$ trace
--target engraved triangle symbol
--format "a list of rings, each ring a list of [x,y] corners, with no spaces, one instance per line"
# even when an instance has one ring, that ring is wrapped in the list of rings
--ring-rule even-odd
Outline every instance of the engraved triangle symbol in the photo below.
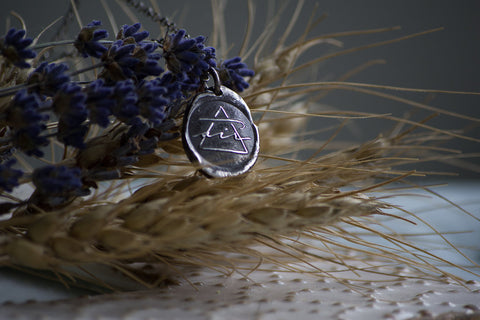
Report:
[[[221,105],[216,112],[213,118],[199,118],[199,121],[209,121],[210,123],[206,131],[194,136],[202,136],[202,140],[199,144],[199,149],[212,151],[227,152],[237,154],[248,154],[248,150],[245,144],[244,140],[251,140],[251,137],[242,137],[239,132],[246,128],[246,124],[242,120],[231,119],[224,108]]]

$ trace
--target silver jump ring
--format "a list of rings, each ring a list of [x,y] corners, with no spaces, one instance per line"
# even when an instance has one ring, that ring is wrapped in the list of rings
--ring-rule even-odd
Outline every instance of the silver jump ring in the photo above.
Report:
[[[221,85],[219,76],[217,71],[213,68],[209,68],[209,70],[208,71],[213,78],[214,83],[213,92],[218,96],[222,95]]]

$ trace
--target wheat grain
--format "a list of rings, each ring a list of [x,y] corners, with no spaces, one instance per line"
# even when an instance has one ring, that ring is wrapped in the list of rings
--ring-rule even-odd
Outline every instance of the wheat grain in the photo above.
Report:
[[[261,151],[259,162],[249,174],[240,177],[214,180],[199,175],[187,162],[180,139],[159,142],[157,155],[140,156],[140,162],[119,171],[119,176],[128,183],[117,191],[114,183],[89,198],[77,199],[62,208],[33,214],[24,206],[19,206],[11,218],[0,222],[0,260],[2,265],[14,265],[57,272],[65,276],[83,278],[82,273],[65,267],[82,267],[94,263],[115,267],[128,276],[140,281],[129,267],[133,263],[152,263],[176,272],[186,265],[212,268],[226,273],[243,268],[257,269],[255,258],[267,260],[295,272],[307,271],[317,258],[352,269],[376,272],[370,264],[400,262],[423,270],[443,273],[433,263],[449,263],[431,255],[432,262],[427,261],[428,252],[411,253],[416,247],[407,245],[402,236],[378,231],[371,227],[378,215],[391,216],[381,210],[395,207],[368,193],[395,182],[404,182],[407,177],[425,173],[398,169],[398,165],[420,163],[418,148],[439,160],[448,159],[454,150],[429,145],[439,139],[473,139],[461,134],[428,126],[424,122],[377,114],[338,112],[323,115],[346,121],[349,117],[389,119],[400,125],[391,133],[356,145],[334,147],[332,142],[345,124],[332,126],[331,136],[321,140],[307,140],[309,120],[321,115],[314,95],[320,86],[327,90],[344,89],[375,95],[432,111],[440,110],[419,103],[374,91],[378,86],[342,82],[320,83],[290,83],[290,74],[312,64],[295,65],[298,57],[306,50],[327,40],[338,46],[335,37],[388,31],[391,29],[375,29],[309,38],[307,31],[293,45],[276,47],[272,53],[257,61],[250,88],[245,92],[245,99],[256,114],[260,115]],[[64,163],[74,162],[83,168],[90,168],[121,146],[126,126],[115,124],[90,140],[85,149],[79,152],[65,152]],[[353,232],[342,228],[346,223],[393,242],[398,248],[386,248],[363,239]],[[25,81],[24,75],[1,69],[1,86],[9,86]],[[364,48],[398,41],[395,39],[344,51],[314,60],[315,62]],[[447,116],[460,117],[474,122],[478,119],[444,111]],[[233,253],[249,255],[247,267]],[[330,235],[346,240],[349,244],[338,244],[331,240]],[[302,238],[313,239],[325,247],[303,242]],[[180,110],[174,127],[178,130],[182,123]],[[266,39],[272,30],[268,28],[260,39]],[[142,180],[142,187],[126,188]],[[324,270],[313,270],[319,274],[334,275]],[[364,267],[350,265],[350,261],[361,262]],[[295,263],[302,263],[309,268],[296,267]],[[258,51],[267,46],[258,43]],[[89,281],[99,281],[93,274]],[[261,249],[252,246],[263,244]]]

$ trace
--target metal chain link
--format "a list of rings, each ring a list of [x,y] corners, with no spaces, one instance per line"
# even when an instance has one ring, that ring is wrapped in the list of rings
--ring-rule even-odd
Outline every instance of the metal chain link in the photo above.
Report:
[[[178,28],[174,22],[170,22],[168,18],[162,16],[158,13],[151,7],[139,0],[124,0],[127,4],[133,7],[154,21],[160,23],[160,25],[166,28],[167,28],[167,32],[178,32]]]

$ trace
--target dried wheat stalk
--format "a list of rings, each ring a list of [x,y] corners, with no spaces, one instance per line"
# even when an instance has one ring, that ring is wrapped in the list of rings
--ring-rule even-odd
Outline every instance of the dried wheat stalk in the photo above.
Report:
[[[417,255],[406,257],[393,250],[382,249],[342,228],[342,224],[349,224],[366,231],[370,221],[391,205],[366,193],[396,182],[403,182],[408,176],[422,176],[426,173],[397,169],[398,165],[418,162],[420,157],[436,157],[440,160],[451,156],[450,152],[433,145],[437,140],[454,138],[471,139],[459,133],[433,128],[426,121],[417,121],[385,115],[315,111],[315,94],[335,89],[350,90],[370,90],[369,94],[384,95],[381,87],[339,82],[299,84],[286,81],[290,74],[309,65],[296,66],[296,60],[305,49],[326,41],[334,41],[341,34],[311,38],[306,34],[288,47],[281,40],[272,53],[255,62],[256,75],[244,95],[253,112],[258,116],[261,140],[261,158],[253,171],[243,177],[224,179],[208,179],[195,173],[182,154],[180,140],[161,143],[158,155],[144,157],[137,167],[130,168],[128,183],[143,181],[144,186],[131,193],[125,184],[116,191],[114,184],[90,198],[76,200],[65,208],[33,215],[24,214],[20,208],[11,218],[0,222],[0,264],[52,271],[60,276],[85,278],[80,268],[93,263],[113,266],[134,277],[127,269],[134,263],[147,263],[165,265],[169,268],[186,265],[233,269],[245,267],[224,253],[241,253],[277,263],[290,270],[292,263],[323,259],[348,267],[348,246],[339,245],[334,256],[325,248],[308,248],[307,242],[289,243],[298,237],[312,238],[327,246],[330,235],[362,244],[366,249],[352,249],[359,254],[353,260],[397,261],[428,272],[446,274],[435,266],[435,262],[446,262],[431,255],[432,263]],[[318,117],[333,118],[344,120],[378,117],[399,123],[395,131],[362,144],[328,150],[342,125],[332,129],[330,138],[320,141],[304,139],[307,121]],[[383,233],[370,229],[370,233],[385,237],[400,245],[405,241],[401,235]],[[116,134],[117,127],[98,142],[100,146]],[[273,253],[250,247],[258,244],[275,249]],[[356,34],[388,31],[381,29],[348,33]],[[301,158],[297,156],[300,151],[309,151],[311,156]],[[417,103],[416,107],[432,110],[429,106]],[[344,187],[350,187],[354,191],[339,191]],[[161,150],[168,151],[168,157]]]

